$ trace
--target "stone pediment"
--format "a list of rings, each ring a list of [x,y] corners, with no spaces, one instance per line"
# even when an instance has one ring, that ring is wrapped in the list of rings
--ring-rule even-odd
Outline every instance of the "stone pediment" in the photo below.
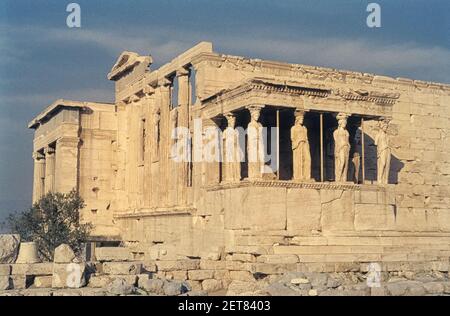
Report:
[[[138,65],[145,62],[147,68],[153,61],[151,56],[141,56],[134,52],[124,51],[119,57],[114,65],[111,70],[107,77],[110,80],[116,80],[120,78],[124,73],[130,71]]]

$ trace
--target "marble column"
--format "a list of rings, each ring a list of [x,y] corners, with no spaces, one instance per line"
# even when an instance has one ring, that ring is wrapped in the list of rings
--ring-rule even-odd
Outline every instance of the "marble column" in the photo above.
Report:
[[[34,154],[33,152],[34,166],[34,170],[33,193],[33,203],[37,202],[43,195],[45,191],[45,183],[44,185],[45,177],[45,156],[39,152],[35,152]]]
[[[249,107],[251,119],[248,125],[247,130],[247,138],[248,136],[247,145],[248,169],[248,179],[261,179],[264,169],[264,145],[262,137],[263,127],[259,120],[262,107],[259,106]]]
[[[52,192],[54,192],[55,178],[55,148],[49,146],[45,148],[45,193]]]
[[[178,101],[179,105],[178,112],[178,128],[189,129],[190,91],[189,75],[189,71],[183,67],[177,70],[176,75],[178,79]],[[187,161],[177,162],[178,168],[178,175],[179,179],[178,184],[179,188],[179,203],[183,205],[187,203],[187,188],[190,182],[189,180],[190,176],[189,174],[190,170],[190,162]]]
[[[168,206],[169,202],[168,200],[169,182],[169,177],[171,176],[169,168],[170,132],[171,134],[170,121],[170,101],[171,81],[164,77],[158,80],[159,100],[158,100],[160,107],[161,122],[160,123],[161,131],[160,138],[160,177],[161,181],[160,194],[160,206]]]

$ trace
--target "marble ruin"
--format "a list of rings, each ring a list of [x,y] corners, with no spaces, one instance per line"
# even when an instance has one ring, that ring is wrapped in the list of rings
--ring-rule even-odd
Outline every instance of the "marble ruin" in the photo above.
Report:
[[[94,225],[92,242],[121,242],[141,258],[202,258],[209,253],[219,253],[236,258],[245,253],[253,267],[225,269],[268,274],[265,264],[324,264],[348,262],[352,263],[447,262],[450,254],[450,85],[349,71],[225,55],[214,52],[211,43],[201,42],[156,70],[151,69],[153,58],[126,51],[121,54],[108,75],[115,84],[115,100],[114,104],[65,100],[56,100],[27,125],[35,131],[33,154],[34,164],[33,201],[50,191],[66,192],[75,187],[87,203],[82,215],[83,220]]]

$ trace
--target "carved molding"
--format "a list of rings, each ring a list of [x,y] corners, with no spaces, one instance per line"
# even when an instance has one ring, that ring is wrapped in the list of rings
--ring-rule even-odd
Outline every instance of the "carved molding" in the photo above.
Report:
[[[195,213],[197,209],[194,207],[185,206],[187,207],[158,208],[142,209],[127,211],[120,211],[112,213],[115,219],[127,219],[147,217],[168,216],[187,216],[191,215]]]
[[[400,97],[400,93],[394,93],[372,92],[360,90],[357,91],[351,90],[338,89],[334,91],[334,94],[341,97],[346,100],[357,101],[363,101],[372,102],[379,105],[393,105],[398,98]]]
[[[319,189],[342,190],[365,191],[386,191],[386,186],[372,185],[365,184],[341,183],[331,183],[309,182],[300,182],[284,180],[241,180],[243,181],[232,183],[223,183],[202,187],[208,191],[215,191],[219,190],[236,188],[245,187],[277,187],[284,188],[307,189]]]

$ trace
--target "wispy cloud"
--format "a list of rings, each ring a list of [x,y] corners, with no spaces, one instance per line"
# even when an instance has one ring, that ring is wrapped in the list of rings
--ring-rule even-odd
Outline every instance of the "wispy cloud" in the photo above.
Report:
[[[251,57],[260,57],[269,59],[285,61],[381,74],[387,74],[425,80],[450,82],[450,49],[438,46],[428,47],[412,42],[399,42],[395,44],[389,44],[358,38],[347,38],[323,37],[319,39],[306,37],[295,40],[279,38],[276,32],[267,32],[263,34],[250,33],[233,36],[222,34],[207,35],[198,31],[184,30],[174,33],[172,29],[155,27],[136,32],[126,29],[118,30],[86,29],[73,30],[64,28],[18,27],[13,30],[16,34],[7,33],[9,38],[23,36],[34,37],[39,35],[39,40],[44,42],[77,43],[81,46],[86,45],[95,45],[108,52],[112,56],[116,56],[125,50],[135,51],[141,54],[152,54],[158,65],[169,60],[190,47],[197,41],[204,40],[210,40],[221,49],[232,54],[245,54]],[[20,55],[20,50],[2,48],[2,54],[11,58]],[[0,39],[5,36],[4,28],[0,26]]]
[[[266,58],[272,58],[298,63],[331,67],[356,71],[371,72],[378,74],[389,74],[406,77],[419,76],[412,79],[424,79],[428,80],[450,82],[450,50],[440,47],[424,47],[414,43],[400,43],[393,45],[384,45],[367,41],[362,39],[345,39],[331,38],[318,40],[314,39],[307,39],[297,42],[273,39],[261,40],[254,40],[250,38],[242,39],[222,38],[221,46],[240,52],[247,52]]]

